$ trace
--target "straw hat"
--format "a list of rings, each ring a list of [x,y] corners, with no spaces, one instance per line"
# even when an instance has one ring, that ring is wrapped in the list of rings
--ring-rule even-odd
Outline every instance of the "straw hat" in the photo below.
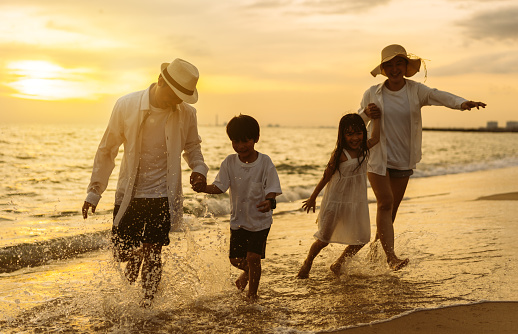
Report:
[[[389,61],[397,56],[403,57],[408,60],[407,69],[405,76],[410,77],[416,74],[420,69],[421,62],[421,58],[410,58],[406,51],[402,46],[395,44],[386,47],[382,50],[381,55],[381,61],[379,65],[370,72],[374,77],[379,74],[386,75],[382,67],[382,63]]]
[[[170,63],[163,63],[161,66],[161,73],[163,78],[176,95],[185,102],[192,104],[197,102],[198,98],[198,93],[196,87],[197,82],[199,78],[199,72],[195,66],[184,60],[178,58]]]

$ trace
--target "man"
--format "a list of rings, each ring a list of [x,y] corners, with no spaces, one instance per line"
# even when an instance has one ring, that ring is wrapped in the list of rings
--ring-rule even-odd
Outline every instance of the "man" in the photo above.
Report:
[[[143,306],[149,306],[161,279],[162,270],[161,255],[162,246],[168,245],[171,225],[179,223],[183,213],[183,206],[181,178],[181,153],[192,170],[190,182],[194,190],[205,189],[208,166],[204,163],[197,126],[196,109],[186,103],[194,104],[198,98],[196,87],[199,76],[197,67],[181,59],[176,59],[172,62],[162,64],[158,81],[145,90],[129,94],[119,99],[114,108],[107,128],[98,148],[94,161],[93,170],[87,196],[82,209],[83,216],[86,220],[90,207],[94,213],[103,192],[107,187],[109,178],[115,165],[115,161],[120,145],[124,143],[124,150],[115,197],[113,228],[114,255],[117,260],[126,262],[125,275],[130,283],[134,283],[137,279],[142,264],[141,280],[144,291]]]

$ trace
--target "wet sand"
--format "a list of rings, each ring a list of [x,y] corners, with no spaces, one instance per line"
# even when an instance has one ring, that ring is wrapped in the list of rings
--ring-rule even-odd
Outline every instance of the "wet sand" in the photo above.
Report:
[[[431,310],[420,310],[406,314],[388,321],[380,322],[353,328],[331,332],[338,334],[389,334],[393,333],[404,334],[411,333],[428,334],[460,334],[493,333],[503,334],[518,333],[518,302],[485,302],[476,304],[452,306]]]
[[[413,333],[425,334],[430,333],[458,334],[495,333],[503,334],[510,333],[518,333],[518,301],[496,301],[462,305],[449,306],[441,308],[411,311],[384,321],[379,321],[325,333],[366,334],[387,334],[396,333],[400,334]],[[456,200],[467,200],[472,211],[471,215],[477,215],[477,211],[484,211],[489,204],[494,210],[502,213],[501,218],[517,222],[518,206],[511,201],[518,201],[518,192],[514,191],[517,187],[518,168],[512,167],[493,171],[487,171],[455,175],[451,175],[430,179],[426,178],[411,180],[406,195],[414,199],[429,197],[425,193],[436,193],[438,197],[446,196]],[[447,184],[453,180],[456,186],[453,188]],[[501,201],[503,206],[501,211],[497,203]],[[508,210],[503,209],[511,206],[514,209]],[[438,216],[438,220],[448,218]],[[449,211],[443,211],[444,215]]]

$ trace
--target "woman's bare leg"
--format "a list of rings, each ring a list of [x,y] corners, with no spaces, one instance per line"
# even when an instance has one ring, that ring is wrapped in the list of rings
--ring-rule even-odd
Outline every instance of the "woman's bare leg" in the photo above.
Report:
[[[392,269],[397,270],[403,267],[408,263],[408,259],[401,260],[396,256],[394,248],[394,238],[393,219],[392,221],[393,213],[394,197],[389,175],[384,176],[368,172],[368,178],[377,200],[377,212],[376,219],[377,231],[376,235],[381,241],[381,243],[387,257],[387,262]]]

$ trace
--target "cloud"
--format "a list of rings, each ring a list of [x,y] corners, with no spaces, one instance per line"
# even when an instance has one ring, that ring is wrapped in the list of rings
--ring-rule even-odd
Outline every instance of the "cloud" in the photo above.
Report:
[[[464,59],[446,66],[441,67],[433,71],[433,75],[442,76],[449,76],[460,75],[468,73],[500,74],[507,74],[518,73],[518,53],[512,50],[507,52],[496,53]]]
[[[518,7],[504,7],[489,12],[485,11],[476,14],[468,20],[458,22],[457,25],[466,29],[465,34],[469,37],[476,40],[489,39],[500,41],[509,40],[518,41]]]
[[[316,1],[312,0],[304,0],[300,1],[292,0],[279,0],[257,1],[254,0],[243,7],[248,9],[261,10],[275,9],[276,10],[283,10],[288,13],[298,15],[338,15],[349,14],[367,11],[375,7],[387,4],[393,0],[320,0]]]

